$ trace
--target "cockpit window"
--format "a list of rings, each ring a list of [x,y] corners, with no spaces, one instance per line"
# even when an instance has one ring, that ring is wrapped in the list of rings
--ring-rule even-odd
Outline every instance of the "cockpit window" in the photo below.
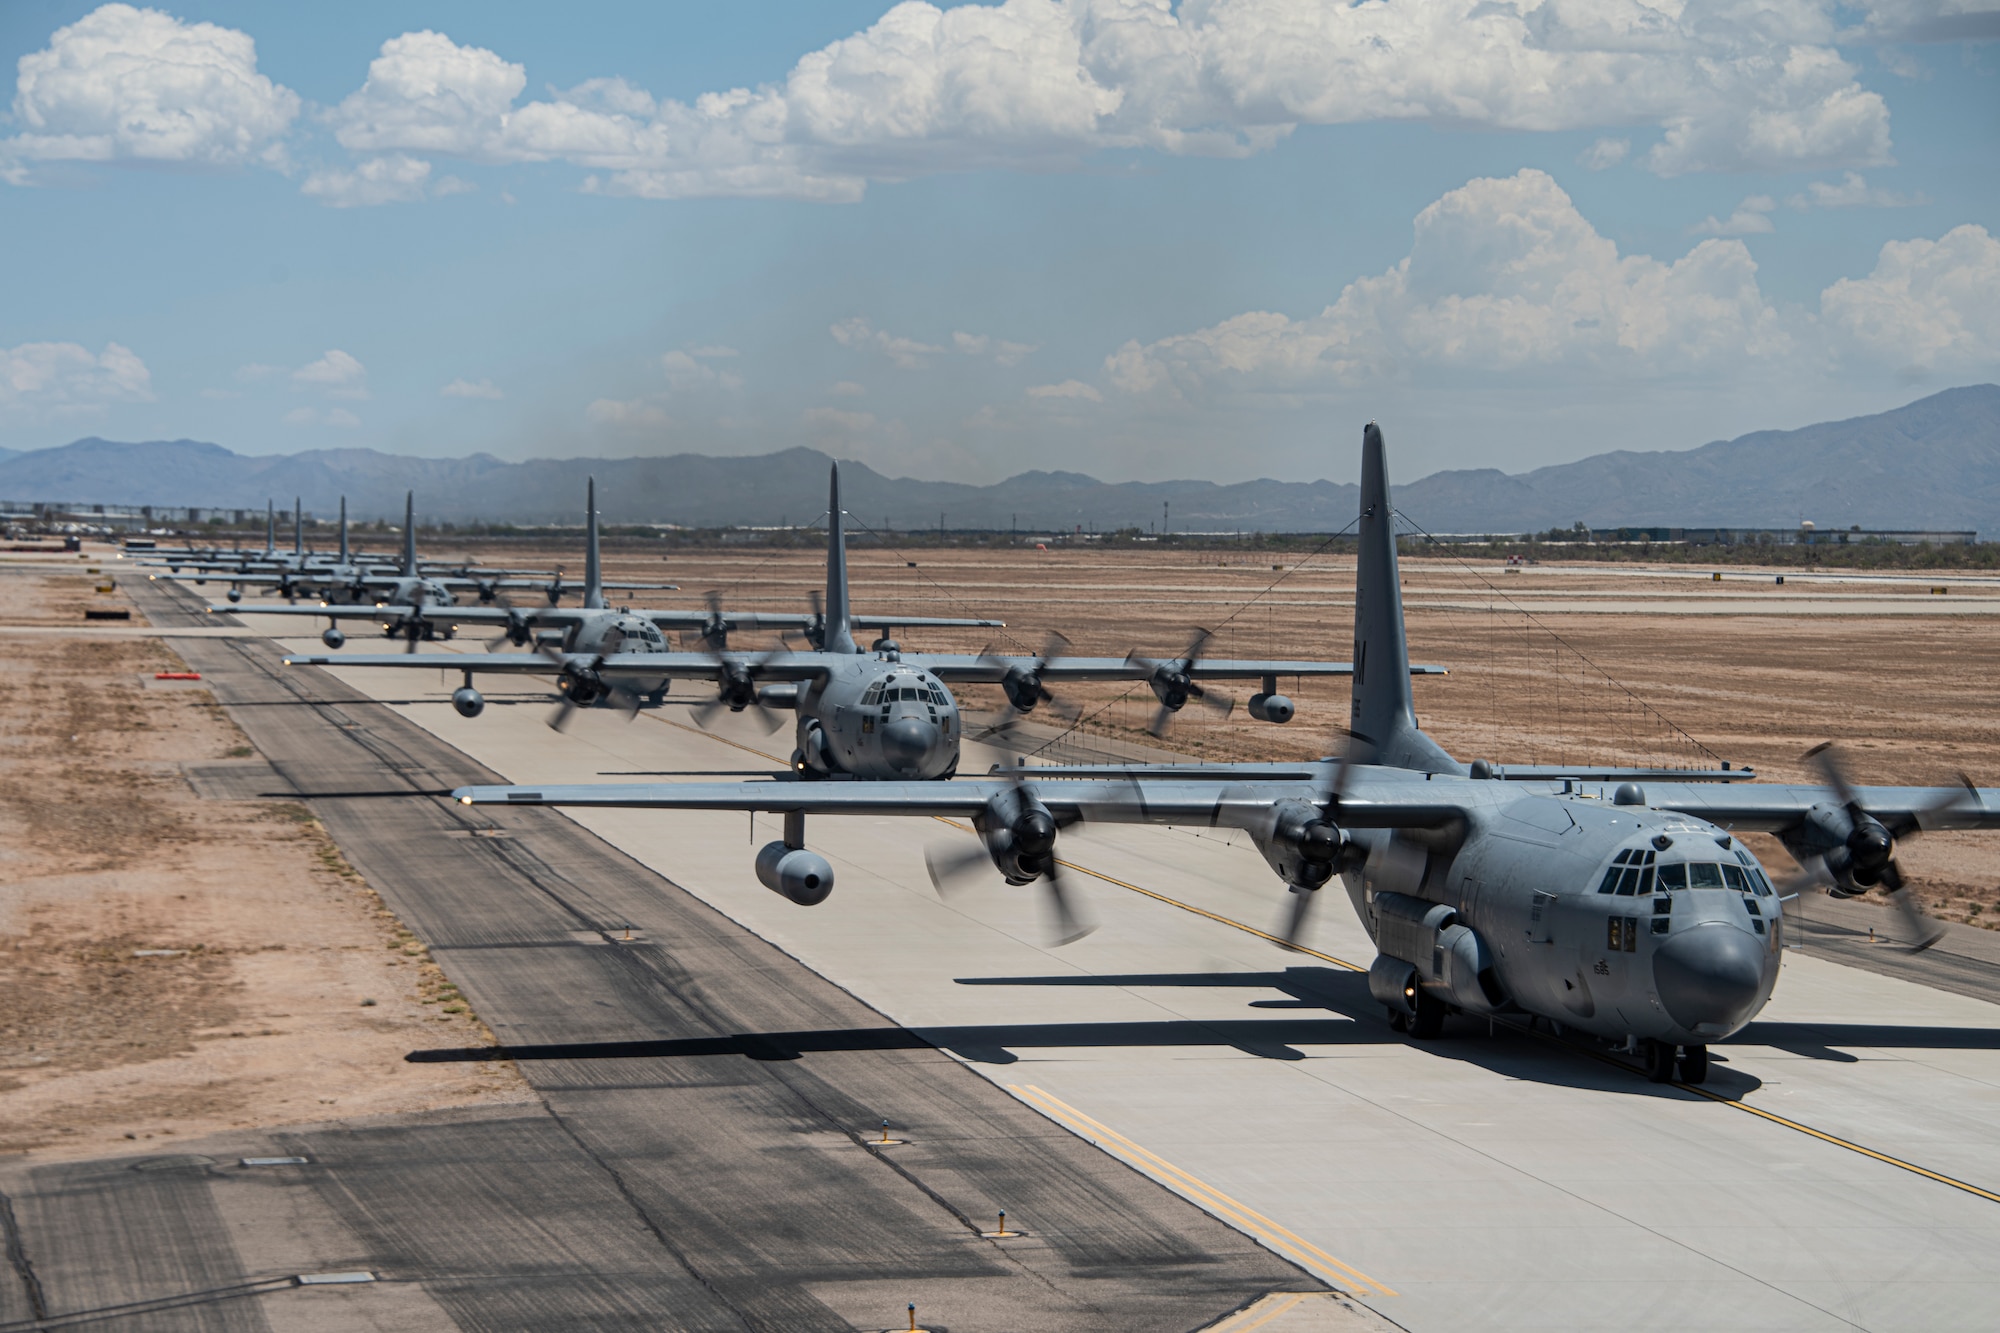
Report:
[[[1687,885],[1687,867],[1683,864],[1670,864],[1660,866],[1657,873],[1659,888],[1667,890],[1685,889]]]
[[[870,706],[880,701],[883,690],[883,683],[877,680],[869,686],[861,701],[864,706]]]
[[[1714,863],[1690,863],[1687,867],[1690,888],[1723,888],[1722,867]]]
[[[1749,887],[1746,877],[1739,866],[1732,864],[1724,863],[1719,867],[1727,887],[1740,892],[1749,892]]]

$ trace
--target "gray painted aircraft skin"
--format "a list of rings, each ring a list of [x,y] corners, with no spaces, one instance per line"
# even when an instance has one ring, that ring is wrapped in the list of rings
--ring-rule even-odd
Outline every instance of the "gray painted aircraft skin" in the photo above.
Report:
[[[1329,760],[1267,776],[1273,765],[1207,766],[1194,778],[1167,768],[1067,779],[1062,770],[1022,769],[945,783],[803,784],[784,782],[473,786],[454,793],[464,803],[782,812],[786,836],[759,851],[755,868],[767,887],[806,906],[822,902],[833,888],[831,865],[805,846],[807,816],[900,814],[970,819],[1000,875],[1014,885],[1043,881],[1060,921],[1074,921],[1055,857],[1058,829],[1077,819],[1243,829],[1294,896],[1288,939],[1299,939],[1316,894],[1337,876],[1379,950],[1368,983],[1400,1029],[1431,1038],[1450,1013],[1538,1018],[1642,1051],[1654,1079],[1706,1077],[1708,1044],[1736,1033],[1767,1004],[1778,976],[1784,930],[1779,891],[1735,834],[1768,831],[1837,895],[1901,888],[1893,842],[1923,827],[2000,828],[2000,790],[1845,786],[1830,768],[1828,786],[1662,780],[1605,766],[1508,782],[1488,764],[1461,764],[1419,730],[1412,709],[1384,445],[1373,423],[1364,432],[1351,729],[1369,762]]]
[[[241,601],[243,585],[264,586],[293,598],[305,593],[329,600],[338,595],[358,604],[371,591],[385,604],[412,605],[434,602],[438,590],[469,591],[483,603],[491,603],[502,589],[542,588],[553,605],[564,592],[560,571],[495,569],[419,559],[414,547],[414,495],[406,492],[404,551],[400,562],[351,550],[345,496],[341,498],[336,553],[311,552],[305,548],[302,505],[295,499],[293,546],[289,552],[276,548],[274,511],[267,505],[267,544],[263,553],[234,552],[225,560],[212,552],[205,555],[172,554],[139,560],[140,566],[167,566],[172,574],[191,569],[197,587],[212,578],[232,584],[226,598],[233,604]],[[430,587],[415,587],[410,580],[427,579]],[[246,609],[270,612],[275,608],[253,606]]]
[[[716,702],[702,706],[703,713],[720,709],[795,710],[793,769],[797,777],[930,780],[956,774],[965,724],[950,685],[960,680],[1001,684],[1016,712],[1027,712],[1047,696],[1047,683],[1080,680],[1142,680],[1149,683],[1165,711],[1176,711],[1200,693],[1200,679],[1261,679],[1267,686],[1252,701],[1252,712],[1270,722],[1290,720],[1293,705],[1274,688],[1278,676],[1347,675],[1347,663],[1246,660],[1149,662],[1142,659],[909,654],[884,637],[863,651],[853,635],[857,625],[995,625],[999,623],[907,617],[859,620],[851,614],[837,464],[830,473],[827,579],[816,650],[668,652],[635,616],[606,624],[603,637],[591,643],[577,634],[566,652],[545,657],[516,654],[455,655],[448,657],[287,658],[294,665],[442,666],[466,672],[466,684],[453,696],[460,713],[475,716],[484,703],[470,683],[475,673],[560,674],[559,687],[572,705],[660,697],[675,678],[715,681]]]

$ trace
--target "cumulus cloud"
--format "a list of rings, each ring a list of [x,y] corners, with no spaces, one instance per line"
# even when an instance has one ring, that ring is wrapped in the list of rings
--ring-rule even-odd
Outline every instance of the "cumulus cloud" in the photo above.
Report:
[[[1410,256],[1382,274],[1354,281],[1320,314],[1299,320],[1276,312],[1249,312],[1205,329],[1148,343],[1129,342],[1105,360],[1105,378],[1126,393],[1190,393],[1202,387],[1291,392],[1370,382],[1424,365],[1494,373],[1560,365],[1602,373],[1661,374],[1740,364],[1785,353],[1792,340],[1757,285],[1755,263],[1740,241],[1710,239],[1672,263],[1619,254],[1614,243],[1596,232],[1552,178],[1535,169],[1508,178],[1475,180],[1447,194],[1418,214]]]
[[[1623,162],[1629,154],[1631,146],[1629,138],[1598,138],[1576,158],[1578,164],[1593,172],[1607,170]]]
[[[12,111],[21,132],[0,142],[0,166],[14,163],[11,179],[26,180],[20,164],[62,160],[215,166],[285,165],[284,139],[300,109],[299,96],[258,72],[254,41],[245,33],[208,23],[185,23],[162,11],[109,3],[53,34],[46,48],[20,57]]]
[[[659,98],[618,78],[598,78],[524,102],[525,66],[429,30],[385,41],[362,86],[328,114],[340,143],[357,153],[450,154],[488,162],[564,161],[589,169],[586,191],[653,198],[729,195],[852,201],[873,181],[979,168],[1064,168],[1104,148],[1239,155],[1266,150],[1299,127],[1391,119],[1542,133],[1650,124],[1661,136],[1641,161],[1657,173],[1869,166],[1889,159],[1889,110],[1837,51],[1831,6],[1807,0],[1764,6],[1752,18],[1727,5],[1655,6],[1623,0],[1549,0],[1522,5],[1456,0],[1302,7],[1291,0],[1230,0],[1175,6],[1168,0],[1019,0],[945,7],[905,0],[867,28],[801,57],[780,81],[707,92],[689,102]],[[1629,138],[1601,138],[1582,157],[1593,170],[1613,166],[1630,152]]]
[[[97,355],[75,342],[43,342],[0,348],[0,410],[60,416],[93,413],[113,403],[153,401],[149,372],[143,361],[129,349],[112,341]]]
[[[442,396],[467,399],[499,400],[504,398],[505,394],[488,379],[474,381],[458,378],[445,385],[440,391]]]
[[[1025,390],[1026,396],[1039,400],[1086,400],[1092,402],[1103,402],[1103,393],[1093,386],[1071,378],[1060,383],[1032,386]]]
[[[828,407],[815,407],[806,410],[801,417],[806,425],[826,434],[844,434],[855,435],[869,433],[879,425],[878,419],[871,413],[854,412]]]
[[[337,208],[362,207],[422,201],[426,194],[426,185],[432,171],[432,163],[400,154],[363,160],[351,170],[330,169],[312,172],[301,187],[301,193]]]
[[[286,413],[282,419],[285,424],[296,426],[326,426],[344,429],[359,428],[362,423],[354,413],[342,408],[322,409],[314,407],[298,407]]]
[[[366,369],[358,359],[340,349],[330,349],[319,359],[293,371],[290,377],[295,388],[320,389],[332,397],[367,399]]]
[[[922,369],[928,365],[931,357],[945,353],[943,347],[889,334],[885,331],[875,329],[867,319],[856,316],[838,323],[830,327],[831,336],[842,346],[858,350],[873,350],[887,356],[895,367],[908,370]]]
[[[866,390],[864,386],[857,382],[851,381],[839,381],[830,386],[829,392],[835,396],[842,397],[858,397],[865,396]]]
[[[660,359],[660,367],[666,377],[671,391],[682,392],[698,388],[711,387],[732,391],[742,388],[741,375],[727,371],[720,371],[697,358],[715,356],[715,349],[698,349],[693,352],[676,350],[665,353]]]
[[[954,348],[963,354],[982,357],[989,356],[1002,366],[1015,366],[1038,349],[1037,345],[1018,343],[990,337],[986,335],[975,335],[963,332],[953,332],[953,342]]]
[[[2000,242],[1979,225],[1959,225],[1937,240],[1919,239],[1884,244],[1873,272],[1864,279],[1841,279],[1821,294],[1821,319],[1837,350],[1865,364],[1885,366],[1913,375],[1960,374],[1992,376],[2000,372]]]
[[[1728,219],[1718,219],[1712,215],[1690,229],[1693,234],[1716,236],[1734,236],[1769,233],[1776,230],[1769,214],[1776,208],[1775,200],[1769,195],[1752,195],[1742,200]]]
[[[1808,183],[1806,190],[1790,197],[1786,202],[1795,209],[1836,209],[1870,207],[1895,208],[1919,206],[1930,201],[1920,193],[1915,196],[1900,195],[1892,191],[1871,187],[1859,172],[1845,172],[1841,182],[1813,181]]]
[[[666,428],[674,424],[662,406],[644,399],[618,400],[600,398],[590,403],[585,410],[585,419],[595,425],[628,430],[657,430]]]

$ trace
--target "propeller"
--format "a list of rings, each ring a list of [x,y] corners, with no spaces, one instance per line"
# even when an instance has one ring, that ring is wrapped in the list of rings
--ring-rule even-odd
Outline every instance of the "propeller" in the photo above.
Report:
[[[1148,730],[1156,738],[1164,736],[1173,716],[1191,699],[1227,717],[1233,710],[1236,702],[1231,697],[1205,689],[1191,677],[1201,654],[1213,636],[1211,631],[1199,628],[1188,648],[1180,657],[1163,661],[1143,657],[1134,652],[1127,655],[1127,664],[1147,670],[1149,685],[1161,703]]]
[[[502,642],[511,642],[518,647],[526,647],[533,633],[526,614],[509,607],[505,627],[485,645],[489,651],[497,651]]]
[[[1049,811],[1027,787],[1017,766],[995,770],[1009,783],[1005,796],[989,804],[974,821],[981,845],[969,850],[926,849],[926,867],[935,889],[941,897],[975,879],[985,879],[996,867],[1010,883],[1041,882],[1053,918],[1055,947],[1069,944],[1091,933],[1097,926],[1080,912],[1067,886],[1055,850],[1058,832],[1082,820],[1081,812],[1058,816]]]
[[[1319,816],[1304,823],[1294,835],[1300,860],[1311,865],[1330,867],[1327,880],[1341,871],[1353,845],[1343,840],[1338,823],[1340,804],[1350,786],[1355,767],[1373,761],[1373,743],[1359,733],[1348,731],[1346,751],[1336,762],[1315,805]],[[1302,942],[1321,886],[1306,887],[1293,884],[1291,902],[1280,935],[1280,946],[1295,952],[1302,951]]]
[[[1049,691],[1041,676],[1049,662],[1071,646],[1069,639],[1053,630],[1045,640],[1041,653],[1025,664],[1017,658],[997,656],[989,646],[981,650],[978,659],[981,665],[1000,671],[1000,685],[1014,714],[1026,714],[1042,703],[1070,723],[1081,715],[1081,706],[1060,699]],[[1011,730],[1013,719],[1010,714],[994,731]]]
[[[719,651],[710,651],[708,655],[717,666],[718,696],[693,707],[691,716],[696,725],[706,730],[720,711],[743,712],[749,709],[767,734],[776,732],[784,723],[775,711],[760,701],[756,680],[773,661],[790,654],[790,649],[781,644],[751,661],[727,657]]]
[[[558,732],[566,730],[577,709],[596,703],[601,698],[610,697],[630,721],[636,715],[641,703],[641,695],[621,683],[604,679],[600,672],[605,660],[605,654],[594,654],[586,664],[579,664],[567,658],[552,645],[537,645],[537,651],[557,664],[559,673],[558,688],[561,698],[546,724]]]
[[[1978,793],[1964,773],[1959,775],[1959,788],[1943,799],[1919,811],[1879,818],[1866,811],[1831,742],[1824,742],[1802,756],[1815,769],[1848,817],[1849,831],[1843,841],[1801,859],[1802,873],[1787,882],[1779,891],[1787,896],[1808,887],[1823,886],[1835,897],[1856,897],[1880,885],[1911,935],[1911,953],[1929,949],[1944,936],[1947,927],[1922,912],[1895,857],[1896,842],[1929,830],[1953,826],[1952,814],[1968,805],[1980,806]]]

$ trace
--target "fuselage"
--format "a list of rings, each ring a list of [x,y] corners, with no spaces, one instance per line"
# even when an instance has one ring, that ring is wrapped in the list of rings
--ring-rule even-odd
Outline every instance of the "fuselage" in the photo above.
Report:
[[[798,688],[795,769],[805,776],[847,776],[876,779],[929,779],[950,776],[957,768],[962,729],[956,701],[945,685],[918,664],[902,661],[897,653],[890,651],[865,654],[826,654],[828,670]]]
[[[1693,817],[1568,793],[1521,790],[1522,784],[1438,779],[1475,790],[1465,827],[1437,835],[1358,830],[1352,835],[1369,853],[1366,863],[1343,877],[1353,903],[1383,953],[1413,965],[1425,987],[1466,1012],[1504,1012],[1513,1007],[1607,1039],[1634,1038],[1703,1045],[1739,1031],[1770,999],[1780,967],[1783,925],[1777,896],[1756,857],[1727,831]]]

